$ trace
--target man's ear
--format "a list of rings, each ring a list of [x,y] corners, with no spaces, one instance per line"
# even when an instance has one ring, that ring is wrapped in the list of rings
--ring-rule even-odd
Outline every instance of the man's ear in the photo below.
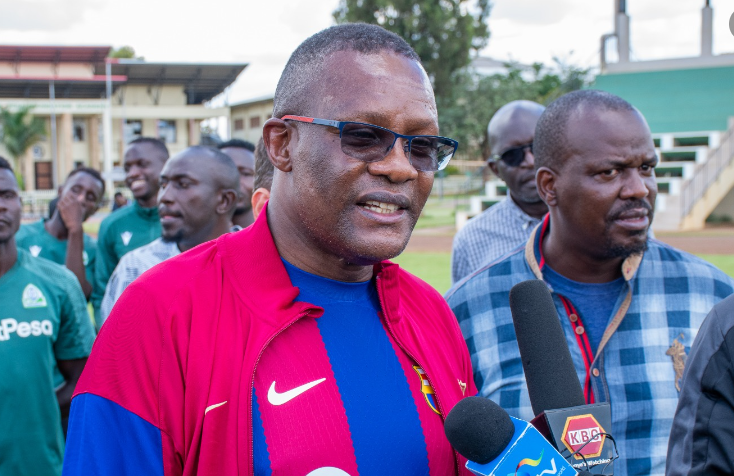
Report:
[[[497,161],[495,160],[490,159],[487,163],[488,166],[492,173],[499,178],[502,179],[499,174]]]
[[[264,144],[269,156],[270,160],[274,167],[284,172],[290,172],[292,168],[289,145],[293,135],[297,134],[295,128],[289,128],[284,120],[275,118],[271,118],[264,124],[263,131],[263,136]]]
[[[225,189],[220,191],[218,201],[214,211],[219,215],[222,215],[230,213],[236,205],[238,198],[238,192],[232,189]]]
[[[536,184],[538,193],[541,199],[550,207],[557,205],[557,197],[555,188],[557,177],[556,173],[548,167],[540,167],[536,173]]]
[[[254,191],[251,200],[252,209],[254,218],[257,219],[270,197],[270,190],[264,187],[260,187]]]

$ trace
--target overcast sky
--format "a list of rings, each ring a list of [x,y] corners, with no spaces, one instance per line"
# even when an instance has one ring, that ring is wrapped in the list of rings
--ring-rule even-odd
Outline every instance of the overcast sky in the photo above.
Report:
[[[293,49],[308,36],[334,23],[331,14],[339,0],[196,0],[0,0],[0,44],[69,45],[131,45],[149,61],[211,62],[244,62],[250,65],[228,92],[227,100],[232,103],[272,93],[284,65]],[[555,55],[582,67],[598,67],[600,36],[613,30],[613,0],[495,0],[489,20],[491,35],[488,46],[481,54],[502,60],[510,59],[524,63],[541,62],[550,63]],[[704,0],[628,0],[628,11],[631,17],[631,57],[636,60],[697,55],[699,51],[700,13]],[[727,26],[734,9],[734,3],[729,0],[711,0],[714,8],[714,54],[734,52],[734,37]]]

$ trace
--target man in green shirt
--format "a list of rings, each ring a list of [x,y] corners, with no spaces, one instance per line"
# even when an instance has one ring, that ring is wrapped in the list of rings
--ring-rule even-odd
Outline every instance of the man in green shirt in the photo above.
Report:
[[[159,175],[170,154],[162,141],[151,138],[139,138],[129,144],[124,156],[125,181],[134,198],[133,204],[123,208],[110,215],[102,221],[98,234],[97,251],[94,274],[94,284],[91,299],[94,308],[97,327],[101,325],[99,310],[108,280],[123,255],[153,241],[161,235],[161,227],[157,207],[157,196],[159,189]]]
[[[70,400],[93,343],[94,332],[86,310],[85,300],[79,282],[72,272],[62,266],[42,258],[35,258],[16,245],[15,235],[20,226],[21,203],[17,181],[8,162],[0,157],[0,303],[0,361],[3,367],[0,388],[0,475],[22,476],[27,475],[61,475],[64,444],[60,421],[62,414],[68,414]],[[55,392],[53,381],[54,366],[58,367],[67,383]]]
[[[21,226],[15,238],[18,247],[28,251],[32,256],[45,258],[59,264],[64,265],[75,274],[87,299],[91,295],[96,251],[96,240],[83,233],[82,224],[97,211],[105,189],[104,181],[98,171],[84,166],[71,171],[62,187],[56,209],[49,219]]]

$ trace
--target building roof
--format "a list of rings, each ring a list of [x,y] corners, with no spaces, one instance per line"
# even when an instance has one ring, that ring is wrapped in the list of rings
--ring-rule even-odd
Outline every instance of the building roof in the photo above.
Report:
[[[270,93],[272,94],[268,94],[252,98],[230,105],[231,108],[246,106],[251,106],[259,104],[263,104],[274,101],[274,93]]]
[[[112,48],[108,46],[39,46],[17,45],[0,45],[0,61],[15,62],[45,62],[56,63],[60,62],[89,63],[103,62]]]
[[[188,104],[199,104],[210,99],[223,92],[225,88],[232,84],[238,76],[248,65],[247,63],[230,64],[184,63],[153,63],[136,60],[116,59],[111,63],[111,75],[116,76],[126,77],[126,84],[136,84],[159,85],[170,84],[183,85]],[[97,63],[95,67],[95,74],[101,76],[105,74],[105,63]]]
[[[91,78],[58,78],[53,81],[54,85],[55,97],[59,99],[97,99],[105,97],[106,87],[106,77],[95,76]],[[45,99],[50,98],[50,82],[48,78],[8,77],[0,77],[0,98],[22,98]],[[111,78],[114,87],[124,83],[126,78],[117,76]]]
[[[16,67],[16,74],[0,76],[0,97],[11,98],[49,98],[49,82],[54,81],[56,98],[65,98],[76,99],[105,97],[106,70],[107,61],[111,63],[111,79],[114,89],[124,84],[140,84],[156,86],[169,84],[182,85],[187,98],[187,104],[200,104],[213,98],[234,82],[239,74],[247,67],[248,63],[226,64],[186,63],[151,63],[140,60],[107,58],[112,47],[106,46],[52,46],[0,45],[0,62],[16,65],[22,63],[87,63],[93,68],[93,75],[86,77],[73,77],[57,76],[55,71],[43,76],[29,76],[19,73]]]

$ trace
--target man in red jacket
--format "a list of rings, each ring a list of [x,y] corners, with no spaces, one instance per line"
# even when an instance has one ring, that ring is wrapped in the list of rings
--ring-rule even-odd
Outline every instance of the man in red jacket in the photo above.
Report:
[[[332,27],[306,40],[291,56],[276,90],[273,118],[265,124],[263,138],[275,170],[269,205],[251,227],[194,248],[151,269],[126,289],[98,337],[73,401],[64,474],[249,475],[301,475],[469,474],[443,434],[443,419],[460,398],[476,393],[468,354],[456,320],[440,295],[426,284],[386,260],[402,252],[431,189],[435,172],[445,167],[456,149],[456,141],[439,136],[436,106],[430,82],[415,53],[403,39],[376,26],[357,24]]]

